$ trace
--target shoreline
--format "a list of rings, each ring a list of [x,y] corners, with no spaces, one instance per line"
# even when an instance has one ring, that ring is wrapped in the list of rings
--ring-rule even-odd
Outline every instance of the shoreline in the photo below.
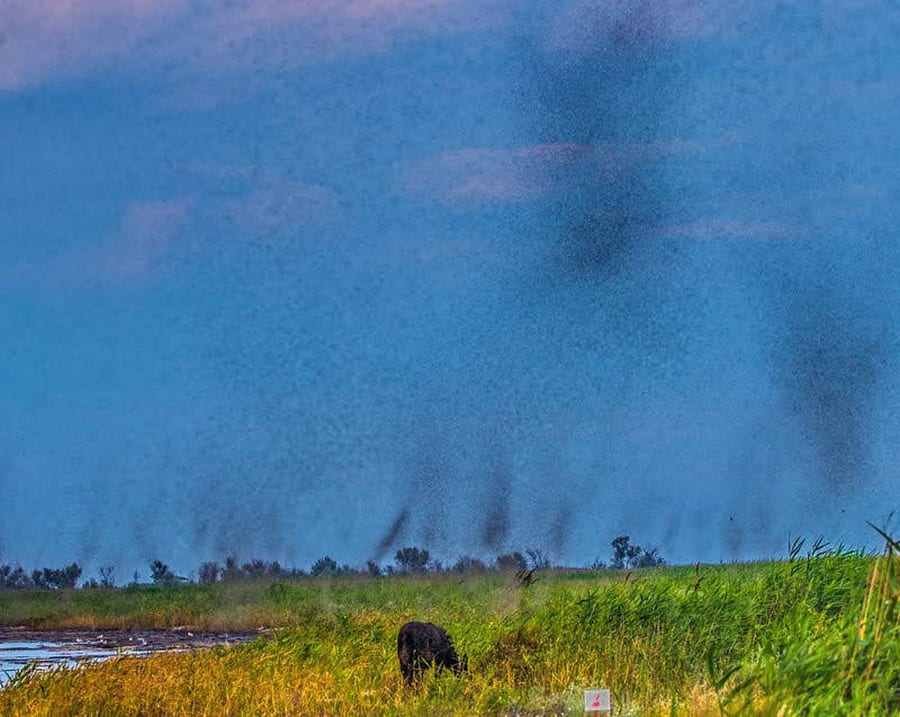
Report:
[[[59,643],[93,649],[137,648],[142,650],[197,649],[249,642],[259,637],[270,635],[272,630],[262,628],[251,630],[227,631],[214,631],[180,627],[161,629],[52,628],[42,629],[25,626],[0,626],[0,644],[19,642],[36,642]]]

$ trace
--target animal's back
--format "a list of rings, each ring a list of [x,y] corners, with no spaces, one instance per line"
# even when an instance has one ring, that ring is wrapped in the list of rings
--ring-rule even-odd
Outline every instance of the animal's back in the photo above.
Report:
[[[449,639],[445,630],[436,625],[427,622],[411,621],[402,626],[398,634],[398,648],[401,643],[411,643],[419,645],[431,645],[436,647]]]
[[[458,667],[458,658],[448,635],[445,630],[431,623],[413,621],[402,626],[398,634],[397,645],[398,657],[402,674],[407,683],[411,683],[422,670],[432,666],[454,668]]]

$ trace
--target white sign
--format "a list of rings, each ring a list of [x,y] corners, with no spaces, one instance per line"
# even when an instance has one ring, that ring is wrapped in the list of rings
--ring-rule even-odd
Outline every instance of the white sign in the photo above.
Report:
[[[611,704],[610,691],[607,689],[599,689],[597,690],[585,690],[584,695],[584,708],[586,712],[611,712]]]

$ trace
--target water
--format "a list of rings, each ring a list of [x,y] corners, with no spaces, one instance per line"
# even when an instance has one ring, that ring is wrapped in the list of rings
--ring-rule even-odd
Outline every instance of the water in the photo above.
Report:
[[[221,635],[159,632],[142,632],[124,637],[120,634],[114,635],[77,633],[72,635],[57,632],[51,634],[45,639],[34,633],[23,634],[20,639],[8,635],[0,636],[0,687],[4,686],[26,665],[35,664],[35,669],[47,670],[59,667],[72,667],[89,662],[95,662],[126,655],[143,656],[163,652],[180,652],[217,645],[226,645],[245,641],[259,635]]]
[[[0,643],[0,686],[4,685],[23,667],[32,662],[36,663],[38,669],[49,669],[61,666],[72,667],[85,662],[104,660],[118,655],[129,654],[139,655],[153,653],[154,648],[144,649],[140,648],[120,647],[113,648],[75,642],[30,641]]]

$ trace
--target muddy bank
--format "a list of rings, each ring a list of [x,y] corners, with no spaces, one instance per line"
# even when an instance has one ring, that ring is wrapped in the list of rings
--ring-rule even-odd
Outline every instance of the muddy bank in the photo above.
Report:
[[[108,630],[68,629],[36,630],[24,627],[2,627],[0,631],[0,690],[24,668],[43,670],[59,667],[69,667],[129,655],[139,657],[169,652],[182,652],[243,643],[269,633],[265,630],[234,632],[195,631],[189,628],[177,628],[166,630]]]
[[[211,632],[182,627],[163,630],[81,629],[58,629],[40,630],[24,627],[0,627],[0,644],[12,642],[77,644],[81,648],[112,649],[129,648],[150,651],[197,649],[249,641],[272,632],[262,629],[250,631],[226,632]]]

